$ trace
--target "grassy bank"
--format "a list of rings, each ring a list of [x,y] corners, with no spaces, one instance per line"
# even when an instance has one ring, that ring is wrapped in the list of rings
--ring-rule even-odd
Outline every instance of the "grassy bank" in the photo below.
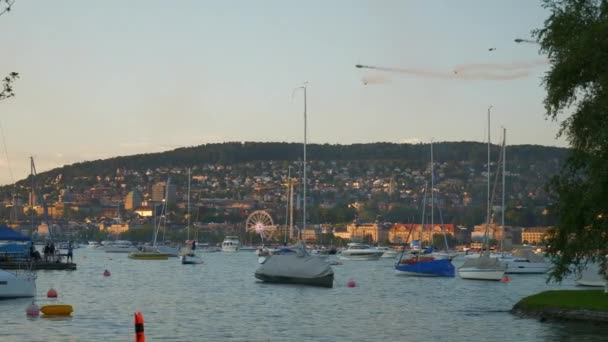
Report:
[[[546,309],[570,309],[581,310],[608,311],[608,294],[604,294],[603,290],[555,290],[553,291],[547,291],[523,298],[517,305],[521,305],[531,310]]]
[[[604,294],[603,290],[562,290],[560,291],[546,291],[522,299],[514,306],[511,312],[517,315],[525,317],[536,317],[542,319],[573,320],[595,322],[608,322],[608,294]]]

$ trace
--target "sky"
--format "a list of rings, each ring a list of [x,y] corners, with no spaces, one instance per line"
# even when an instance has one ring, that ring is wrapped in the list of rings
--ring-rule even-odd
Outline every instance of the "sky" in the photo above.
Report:
[[[29,176],[29,157],[34,156],[38,172],[73,163],[226,141],[301,142],[304,136],[303,91],[293,90],[306,83],[308,143],[346,144],[378,142],[487,141],[487,109],[491,106],[491,141],[497,144],[501,127],[507,127],[507,144],[568,145],[564,138],[556,138],[560,122],[544,118],[542,78],[550,67],[534,43],[514,44],[514,38],[531,38],[531,30],[541,27],[548,14],[539,0],[359,0],[258,0],[196,0],[188,1],[122,0],[86,1],[79,0],[33,1],[17,0],[10,12],[0,16],[0,76],[19,71],[20,79],[14,83],[15,97],[0,102],[0,120],[3,147],[0,151],[0,184],[9,184]],[[358,64],[377,68],[354,68]]]

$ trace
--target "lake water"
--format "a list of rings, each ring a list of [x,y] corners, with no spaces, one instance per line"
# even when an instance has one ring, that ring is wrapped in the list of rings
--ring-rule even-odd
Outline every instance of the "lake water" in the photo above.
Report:
[[[364,261],[344,261],[343,265],[334,266],[335,280],[333,289],[260,283],[254,277],[254,271],[260,265],[252,252],[202,254],[205,263],[201,265],[181,265],[176,257],[165,261],[130,260],[125,254],[110,254],[90,249],[76,249],[77,271],[37,271],[38,305],[54,302],[74,305],[72,318],[27,318],[24,311],[32,299],[0,300],[0,341],[134,341],[133,313],[140,310],[144,316],[146,341],[451,341],[608,341],[608,327],[568,323],[542,323],[537,320],[516,318],[507,311],[521,298],[548,289],[575,289],[571,281],[560,285],[546,285],[544,275],[511,275],[509,283],[437,278],[423,278],[395,276],[391,267],[394,260]],[[46,299],[46,291],[54,287],[60,295],[57,300]],[[358,284],[351,289],[346,284],[351,278]],[[111,272],[110,278],[102,275],[106,268]]]

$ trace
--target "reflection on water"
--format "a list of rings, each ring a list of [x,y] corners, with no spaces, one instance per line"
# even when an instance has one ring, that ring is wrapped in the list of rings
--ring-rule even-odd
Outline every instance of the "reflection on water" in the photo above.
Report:
[[[201,265],[181,265],[176,257],[165,261],[132,260],[121,254],[107,254],[101,251],[81,249],[76,251],[77,271],[38,271],[38,306],[50,303],[64,303],[74,306],[73,318],[54,319],[43,318],[28,319],[24,313],[32,299],[0,301],[1,341],[132,341],[134,337],[133,315],[137,310],[143,312],[146,336],[153,341],[349,341],[373,340],[400,341],[420,339],[431,341],[599,341],[607,337],[608,329],[604,327],[569,323],[542,323],[537,320],[514,318],[508,311],[520,298],[550,288],[575,288],[568,282],[561,285],[546,285],[544,275],[512,275],[510,283],[474,281],[442,278],[420,278],[395,276],[391,266],[392,260],[366,261],[351,261],[335,267],[335,285],[333,289],[286,285],[265,284],[255,280],[254,271],[259,265],[253,252],[203,254],[205,263]],[[59,299],[46,299],[46,291],[52,287],[58,290]],[[357,286],[351,289],[346,282],[356,280]],[[111,272],[110,278],[102,275],[106,268]]]

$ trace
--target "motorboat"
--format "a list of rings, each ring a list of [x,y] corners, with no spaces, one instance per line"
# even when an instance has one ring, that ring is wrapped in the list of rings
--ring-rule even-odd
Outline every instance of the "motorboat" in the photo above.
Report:
[[[240,248],[240,242],[237,236],[226,236],[223,242],[222,243],[222,251],[225,252],[238,252]]]
[[[379,246],[375,248],[384,252],[383,253],[381,256],[383,258],[394,258],[398,256],[399,254],[399,252],[389,247],[381,246]]]
[[[101,247],[98,248],[102,250],[103,250],[107,253],[129,253],[138,251],[137,247],[133,245],[130,241],[124,240],[117,240],[115,241],[111,241]]]
[[[599,274],[599,265],[596,263],[588,262],[582,271],[576,273],[575,279],[575,283],[580,286],[595,287],[606,287],[606,281],[603,276]]]
[[[0,299],[15,298],[21,298],[36,297],[36,275],[29,272],[21,271],[13,273],[0,269]]]
[[[546,273],[549,269],[550,265],[543,256],[537,254],[531,249],[518,250],[512,255],[506,255],[499,257],[499,261],[507,266],[505,273],[514,274],[541,274]]]
[[[255,272],[255,277],[263,282],[287,284],[295,284],[333,288],[334,273],[329,263],[321,258],[311,256],[306,250],[301,243],[296,249],[287,248],[279,250],[267,257]]]
[[[345,260],[378,260],[384,253],[384,251],[370,246],[366,244],[358,243],[347,243],[347,249],[342,251],[339,256],[340,259]]]

